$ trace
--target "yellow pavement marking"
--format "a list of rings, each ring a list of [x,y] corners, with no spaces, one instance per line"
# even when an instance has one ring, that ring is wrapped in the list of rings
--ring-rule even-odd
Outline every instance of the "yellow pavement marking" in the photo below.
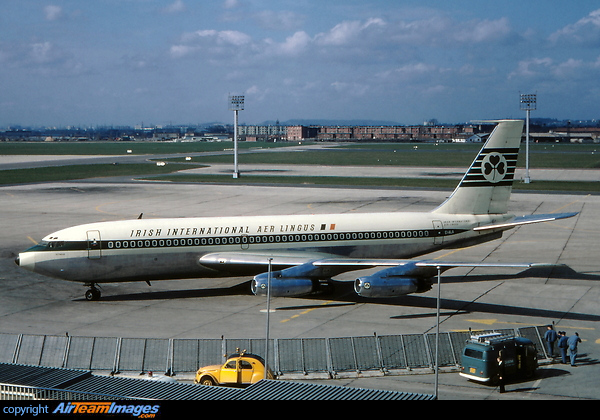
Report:
[[[303,315],[307,314],[316,309],[318,309],[318,307],[314,307],[303,311],[298,314],[296,314],[287,319],[280,321],[282,323],[288,322]],[[331,303],[333,303],[333,301],[328,301],[323,303],[319,306],[325,306]]]

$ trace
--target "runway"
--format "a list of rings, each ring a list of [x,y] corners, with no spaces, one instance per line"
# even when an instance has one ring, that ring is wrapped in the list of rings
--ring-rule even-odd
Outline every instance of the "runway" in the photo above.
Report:
[[[71,225],[96,221],[136,218],[143,212],[145,218],[172,217],[404,211],[430,210],[443,201],[450,191],[256,186],[236,185],[196,185],[97,179],[84,181],[0,187],[2,224],[0,291],[0,333],[14,333],[116,337],[194,338],[259,338],[265,335],[265,300],[249,293],[248,278],[239,278],[153,282],[150,287],[144,283],[107,284],[102,286],[102,300],[88,303],[83,296],[86,289],[79,284],[51,279],[20,269],[13,262],[15,255],[49,233]],[[510,209],[516,214],[579,211],[579,215],[570,219],[516,228],[506,233],[502,239],[467,249],[439,251],[426,257],[449,261],[539,262],[565,264],[565,268],[523,271],[512,269],[454,269],[444,274],[442,281],[441,331],[504,328],[555,323],[556,329],[580,333],[582,359],[588,362],[577,371],[565,373],[560,379],[573,378],[569,389],[559,390],[565,398],[600,398],[597,360],[600,344],[600,333],[597,328],[600,317],[600,267],[597,244],[600,236],[600,196],[513,193]],[[329,337],[422,333],[435,329],[436,288],[424,293],[394,299],[370,300],[356,297],[345,280],[352,280],[358,275],[354,272],[337,277],[340,283],[333,295],[302,298],[274,298],[271,303],[270,338]]]

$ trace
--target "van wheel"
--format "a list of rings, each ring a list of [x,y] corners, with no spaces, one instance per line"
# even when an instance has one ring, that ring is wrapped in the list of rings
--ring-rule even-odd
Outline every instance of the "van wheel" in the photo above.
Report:
[[[216,385],[214,380],[210,377],[204,377],[202,378],[201,379],[199,383],[202,385],[211,386],[212,386]]]

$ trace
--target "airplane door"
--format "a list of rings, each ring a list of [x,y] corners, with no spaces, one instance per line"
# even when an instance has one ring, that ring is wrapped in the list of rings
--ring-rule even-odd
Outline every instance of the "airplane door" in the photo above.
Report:
[[[435,245],[439,245],[443,243],[444,238],[443,233],[443,226],[442,222],[437,220],[433,220],[433,227],[435,231],[434,234],[434,243]]]
[[[101,258],[101,243],[100,232],[96,230],[87,231],[87,243],[88,259],[97,259]]]

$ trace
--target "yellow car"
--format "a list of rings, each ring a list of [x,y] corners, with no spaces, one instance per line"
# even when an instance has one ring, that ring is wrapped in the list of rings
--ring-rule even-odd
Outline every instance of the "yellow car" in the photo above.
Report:
[[[194,382],[199,384],[206,385],[247,386],[257,382],[265,378],[265,363],[262,357],[244,351],[232,354],[223,365],[212,365],[203,367],[198,370]],[[268,368],[267,375],[267,379],[275,379],[272,371]]]

